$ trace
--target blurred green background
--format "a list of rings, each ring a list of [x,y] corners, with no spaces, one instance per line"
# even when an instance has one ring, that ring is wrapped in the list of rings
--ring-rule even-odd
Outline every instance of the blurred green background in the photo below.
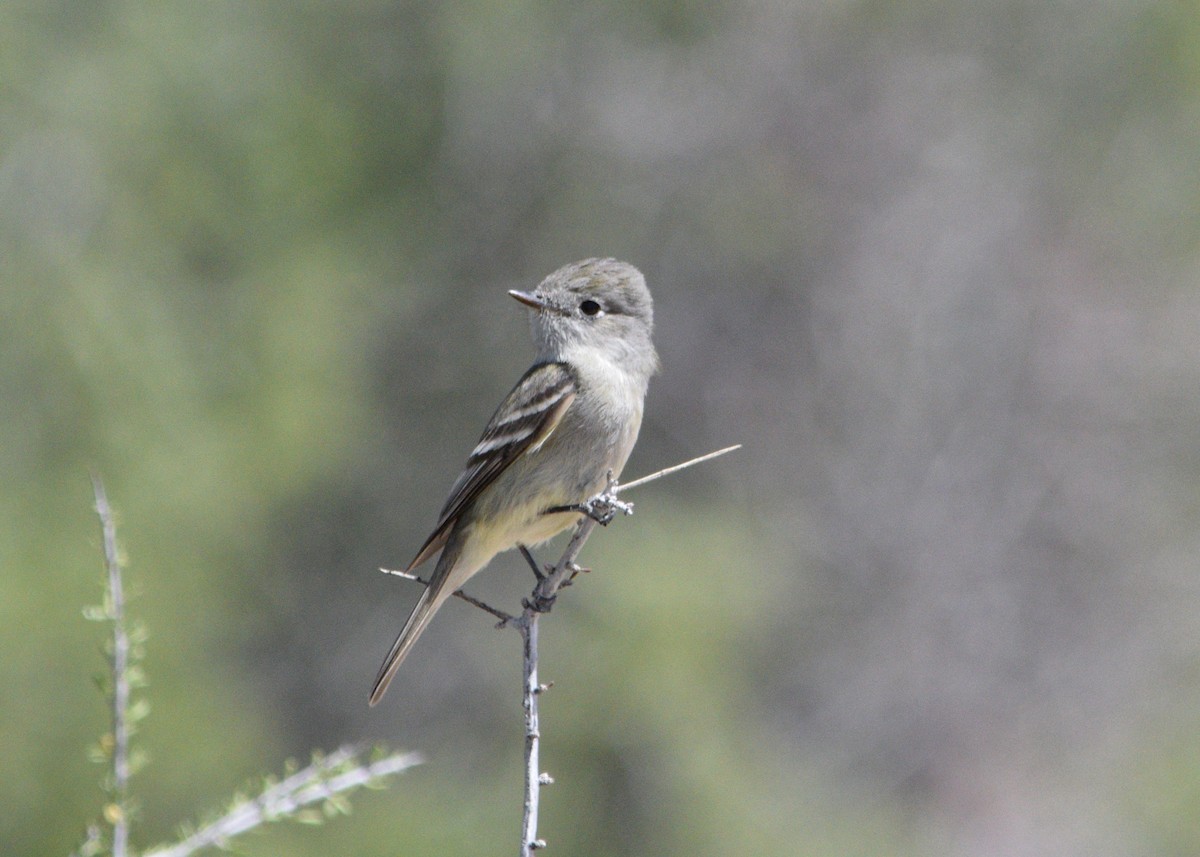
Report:
[[[629,477],[738,441],[742,452],[639,490],[637,515],[595,535],[582,559],[596,571],[567,593],[543,627],[543,764],[558,780],[543,796],[542,832],[556,855],[1179,855],[1200,853],[1200,291],[1200,8],[1194,2],[597,2],[0,2],[0,853],[65,855],[99,808],[101,770],[84,758],[107,719],[90,677],[103,672],[100,632],[80,611],[100,599],[101,553],[87,470],[102,474],[119,516],[134,610],[148,625],[151,715],[137,741],[152,762],[133,782],[142,807],[134,843],[148,847],[287,757],[364,739],[422,751],[429,761],[386,791],[356,797],[354,817],[317,829],[278,826],[243,843],[246,854],[512,854],[518,842],[522,738],[519,639],[462,603],[446,607],[378,709],[365,706],[373,674],[417,592],[375,570],[412,557],[485,420],[531,358],[525,312],[503,294],[585,255],[616,255],[642,267],[655,294],[662,361]],[[532,582],[518,558],[504,557],[474,592],[513,609]]]

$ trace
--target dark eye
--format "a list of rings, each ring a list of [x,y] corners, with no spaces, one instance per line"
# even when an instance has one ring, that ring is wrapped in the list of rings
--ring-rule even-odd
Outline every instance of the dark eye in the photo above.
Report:
[[[594,316],[601,312],[601,305],[596,301],[588,299],[580,303],[580,311],[587,316]]]

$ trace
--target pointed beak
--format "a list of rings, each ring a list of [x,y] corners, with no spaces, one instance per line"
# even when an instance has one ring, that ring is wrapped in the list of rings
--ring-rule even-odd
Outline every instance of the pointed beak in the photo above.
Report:
[[[556,306],[548,302],[536,294],[529,292],[524,292],[517,290],[510,290],[508,294],[521,303],[527,306],[537,310],[559,313],[561,312]]]

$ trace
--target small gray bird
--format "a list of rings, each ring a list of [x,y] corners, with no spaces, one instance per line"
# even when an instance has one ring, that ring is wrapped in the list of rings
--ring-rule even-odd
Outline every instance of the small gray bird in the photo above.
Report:
[[[534,292],[509,291],[510,295],[532,309],[531,328],[537,351],[535,361],[494,413],[451,491],[433,530],[406,570],[410,572],[441,550],[436,569],[382,665],[369,698],[372,706],[379,702],[399,666],[440,606],[496,555],[519,545],[533,546],[547,540],[579,520],[580,513],[547,510],[581,504],[604,488],[608,472],[619,475],[638,437],[649,378],[658,370],[658,358],[652,343],[653,303],[642,274],[629,264],[609,258],[593,258],[565,266],[546,277]]]

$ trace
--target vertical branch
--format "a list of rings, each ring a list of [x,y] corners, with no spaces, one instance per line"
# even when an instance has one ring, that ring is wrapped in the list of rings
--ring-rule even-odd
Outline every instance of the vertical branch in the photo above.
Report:
[[[130,689],[128,665],[130,642],[125,623],[123,589],[115,523],[102,481],[98,475],[93,474],[92,479],[97,513],[100,519],[108,584],[107,607],[107,618],[112,622],[113,634],[110,662],[113,686],[111,698],[112,716],[111,750],[113,769],[110,804],[104,809],[104,817],[112,826],[112,857],[127,857],[129,826],[128,820],[129,732],[128,718]]]
[[[524,656],[523,661],[524,706],[526,723],[525,760],[525,798],[522,831],[521,857],[528,857],[535,849],[543,847],[545,843],[537,838],[539,796],[542,776],[539,763],[540,732],[539,721],[539,697],[543,689],[538,680],[538,615],[534,613],[521,619],[519,627],[522,635]]]
[[[526,602],[524,612],[515,621],[523,640],[523,702],[526,716],[525,769],[525,795],[520,856],[530,857],[535,850],[545,847],[546,843],[537,836],[540,785],[553,783],[551,776],[540,771],[540,741],[539,698],[545,687],[540,684],[538,674],[538,622],[540,614],[549,610],[559,590],[570,573],[575,569],[574,561],[597,523],[595,518],[585,516],[579,523],[562,556],[554,568],[538,582],[531,599]],[[615,485],[610,476],[607,492]]]
[[[579,511],[583,514],[562,556],[548,574],[542,575],[536,565],[534,569],[539,578],[531,599],[527,600],[522,615],[511,620],[486,605],[479,605],[489,612],[502,617],[501,625],[511,624],[516,626],[523,638],[523,700],[526,723],[525,757],[526,761],[524,811],[522,829],[521,857],[531,857],[533,851],[545,847],[546,843],[537,838],[538,812],[541,785],[552,783],[554,779],[539,770],[540,730],[538,702],[540,694],[546,688],[538,680],[538,618],[541,613],[549,611],[559,590],[576,571],[575,560],[597,524],[607,525],[618,512],[628,515],[633,513],[632,505],[617,498],[620,491],[642,485],[741,448],[739,444],[718,450],[645,476],[620,487],[609,470],[604,491],[577,507],[562,507],[562,511]]]

